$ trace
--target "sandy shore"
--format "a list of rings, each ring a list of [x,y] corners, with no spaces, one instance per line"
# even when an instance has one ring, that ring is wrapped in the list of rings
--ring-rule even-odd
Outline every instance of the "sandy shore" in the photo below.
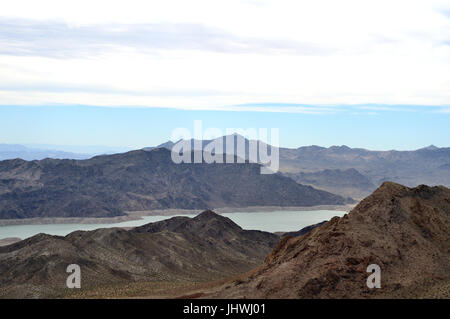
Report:
[[[193,210],[183,209],[163,209],[161,210],[135,211],[131,212],[126,212],[127,215],[114,217],[96,218],[70,217],[66,218],[54,217],[31,218],[23,219],[0,219],[0,226],[17,225],[28,225],[51,224],[111,224],[140,219],[144,216],[158,216],[189,215],[195,215],[203,211],[202,209]],[[295,207],[263,206],[239,207],[226,207],[212,209],[218,213],[253,212],[289,211],[301,211],[324,210],[330,210],[349,211],[356,205],[352,204],[353,205],[325,205],[306,207]]]
[[[234,207],[229,207],[219,208],[213,209],[218,213],[224,213],[247,212],[262,212],[285,211],[303,211],[326,210],[349,211],[357,205],[355,204],[348,204],[346,205],[329,205],[307,206],[288,206],[284,207],[276,206],[254,206],[238,208]]]
[[[0,226],[17,225],[28,225],[51,224],[111,224],[140,219],[144,216],[169,216],[181,214],[195,214],[201,212],[201,210],[166,209],[166,210],[137,211],[131,212],[126,212],[127,215],[112,217],[91,218],[79,217],[43,217],[37,218],[15,219],[0,219]]]

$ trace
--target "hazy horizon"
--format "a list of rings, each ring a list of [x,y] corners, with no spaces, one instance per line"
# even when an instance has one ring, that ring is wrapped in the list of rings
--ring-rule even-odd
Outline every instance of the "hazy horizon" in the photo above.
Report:
[[[314,145],[325,147],[336,145],[346,145],[353,148],[363,148],[373,150],[413,150],[432,145],[446,147],[450,138],[449,113],[441,113],[439,108],[420,106],[376,106],[341,106],[319,114],[312,114],[280,112],[244,111],[212,111],[182,110],[161,108],[101,107],[85,106],[0,106],[0,143],[17,144],[33,144],[91,146],[107,146],[113,148],[128,148],[135,149],[158,145],[170,140],[172,131],[177,128],[182,127],[192,130],[195,120],[202,120],[204,129],[210,127],[219,128],[225,136],[226,129],[233,128],[247,129],[252,128],[279,128],[280,136],[278,145],[289,148],[297,148],[301,146]],[[271,108],[267,104],[261,108]]]
[[[34,143],[20,143],[0,142],[0,145],[23,146],[30,149],[55,151],[59,151],[82,154],[105,152],[124,152],[141,149],[149,147],[156,147],[169,141],[176,142],[176,141],[168,139],[154,145],[147,145],[134,147],[121,145],[91,145],[87,144],[83,145],[77,144],[73,145],[69,144],[56,144]],[[424,145],[418,148],[412,149],[374,149],[355,146],[350,146],[345,144],[333,145],[325,145],[310,144],[306,145],[300,145],[296,147],[287,147],[280,145],[281,148],[297,149],[297,148],[314,146],[326,148],[346,146],[355,149],[365,149],[371,151],[413,151],[433,146],[439,148],[448,148],[449,146],[444,146],[433,144]]]

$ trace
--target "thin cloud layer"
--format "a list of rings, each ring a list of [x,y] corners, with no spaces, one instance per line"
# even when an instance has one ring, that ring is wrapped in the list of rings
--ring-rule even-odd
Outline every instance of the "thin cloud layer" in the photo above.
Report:
[[[269,112],[324,113],[340,110],[354,113],[352,107],[328,107],[347,105],[366,105],[357,110],[368,112],[407,110],[399,105],[415,105],[429,111],[425,106],[448,107],[450,102],[450,8],[446,0],[381,0],[376,2],[356,0],[302,2],[293,0],[257,1],[170,0],[159,2],[132,0],[125,1],[51,0],[17,0],[2,7],[0,22],[0,105],[96,105],[116,107],[127,106]],[[263,105],[269,101],[276,101],[279,105]]]
[[[0,18],[0,54],[20,56],[36,56],[58,58],[88,57],[122,49],[132,49],[142,52],[152,53],[156,50],[188,50],[207,51],[225,53],[246,53],[269,54],[285,53],[300,55],[318,55],[331,54],[332,50],[313,43],[306,43],[280,38],[274,38],[240,37],[220,29],[199,24],[187,23],[130,24],[110,24],[79,26],[70,26],[66,23],[59,21],[41,21]]]

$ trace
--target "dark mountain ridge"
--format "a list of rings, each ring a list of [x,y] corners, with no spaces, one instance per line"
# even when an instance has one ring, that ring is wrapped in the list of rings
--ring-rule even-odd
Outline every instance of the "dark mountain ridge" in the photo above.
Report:
[[[296,148],[278,148],[280,159],[279,171],[287,174],[302,183],[305,177],[312,182],[304,182],[314,187],[338,194],[345,197],[362,198],[368,195],[385,181],[392,181],[412,187],[422,184],[433,185],[442,185],[450,187],[450,171],[448,167],[450,160],[450,148],[440,148],[433,145],[415,150],[409,151],[374,151],[361,148],[351,148],[345,145],[339,146],[324,147],[313,145]],[[250,140],[234,133],[235,153],[238,136],[245,146],[245,155],[248,160]],[[169,142],[160,145],[166,148],[171,149],[175,143]],[[204,140],[201,147],[205,147],[214,140]],[[316,176],[303,176],[298,179],[297,174],[313,174]],[[330,174],[326,171],[337,171],[341,174]],[[267,149],[271,151],[273,146],[267,144]],[[224,142],[226,137],[220,137]],[[190,145],[194,145],[193,139]]]
[[[422,184],[433,185],[442,185],[450,187],[450,148],[441,148],[431,145],[417,150],[407,151],[374,151],[361,148],[351,148],[344,145],[340,146],[322,147],[314,145],[295,148],[279,148],[280,162],[280,172],[285,173],[302,183],[302,179],[294,177],[299,174],[314,174],[323,176],[313,179],[317,182],[305,182],[307,185],[346,197],[350,197],[358,199],[363,198],[368,195],[385,181],[394,181],[412,187]],[[19,157],[29,160],[36,158],[41,159],[45,157],[64,158],[72,158],[77,159],[84,158],[85,154],[72,154],[53,153],[48,150],[36,157],[21,154],[25,149],[19,145],[3,145],[6,156],[2,157],[2,148],[0,144],[0,159],[13,158]],[[249,149],[250,141],[237,134],[229,135],[235,141],[234,153],[237,149],[238,139],[244,142],[245,153],[244,157],[249,160]],[[156,147],[149,147],[142,149],[148,151],[159,148],[171,149],[175,143],[169,141]],[[327,170],[341,170],[344,174],[331,175],[323,174]],[[200,142],[202,149],[214,140],[204,140]],[[273,146],[259,142],[258,149],[263,145],[271,152]],[[354,186],[335,186],[338,184],[351,182]],[[355,170],[361,175],[348,174],[348,170]],[[14,183],[18,181],[4,181],[1,183]],[[194,150],[194,140],[190,140],[191,145]],[[227,137],[219,137],[224,142]],[[258,156],[256,163],[260,160]],[[17,149],[18,153],[14,153]]]
[[[304,206],[346,204],[349,200],[340,196],[299,184],[291,179],[279,174],[260,174],[261,165],[252,163],[208,164],[174,163],[171,158],[171,152],[163,147],[148,151],[139,150],[120,154],[97,156],[87,160],[66,160],[46,159],[39,161],[9,160],[0,162],[0,219],[40,217],[106,217],[123,215],[127,211],[173,208],[192,209],[206,209],[218,207],[273,206]]]

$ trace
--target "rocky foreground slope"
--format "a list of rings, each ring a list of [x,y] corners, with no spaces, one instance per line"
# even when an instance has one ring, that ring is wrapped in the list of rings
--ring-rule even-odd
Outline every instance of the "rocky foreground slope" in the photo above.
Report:
[[[171,152],[163,147],[149,151],[134,151],[126,153],[94,157],[88,160],[65,160],[47,159],[39,161],[9,160],[0,162],[0,219],[9,219],[43,217],[106,217],[124,215],[126,211],[136,211],[171,208],[192,209],[206,209],[222,207],[271,206],[304,206],[345,204],[350,201],[340,196],[299,184],[287,177],[277,174],[261,175],[259,164],[246,163],[214,164],[175,164],[171,158]]]
[[[422,185],[415,188],[410,188],[390,182],[386,182],[371,195],[362,201],[348,214],[341,218],[336,217],[305,235],[297,237],[283,237],[276,247],[267,257],[263,265],[235,282],[210,291],[207,297],[237,298],[241,297],[264,298],[404,298],[438,297],[450,298],[450,189],[443,187],[430,187]],[[366,267],[370,264],[378,264],[381,269],[381,288],[369,289],[365,283],[369,274]]]
[[[278,236],[267,232],[244,230],[229,219],[216,214],[211,211],[206,211],[193,218],[183,217],[174,217],[168,220],[149,224],[129,230],[116,228],[100,229],[92,231],[76,231],[64,237],[41,234],[8,246],[0,247],[0,297],[18,298],[53,297],[63,296],[70,291],[66,286],[66,280],[69,275],[66,271],[67,265],[78,264],[81,269],[81,290],[85,290],[139,282],[161,283],[182,282],[198,282],[220,278],[245,272],[262,263],[265,257],[278,241]]]

